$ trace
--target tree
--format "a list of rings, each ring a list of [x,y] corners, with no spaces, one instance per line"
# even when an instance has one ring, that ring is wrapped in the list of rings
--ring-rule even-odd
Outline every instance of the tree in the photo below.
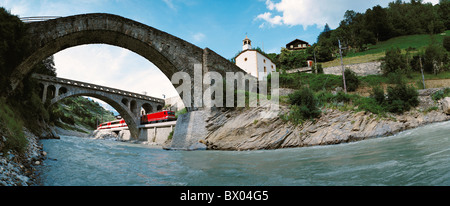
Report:
[[[368,30],[372,32],[375,36],[376,40],[376,42],[381,41],[387,40],[387,39],[391,38],[392,26],[391,22],[388,19],[387,11],[380,6],[378,5],[372,8],[367,10],[365,16]]]
[[[324,25],[324,29],[323,33],[327,33],[331,31],[331,30],[329,26],[327,22],[325,26]]]
[[[33,73],[36,73],[45,75],[52,76],[56,77],[56,68],[53,66],[55,66],[54,59],[53,55],[44,60],[39,64],[33,67]]]
[[[445,36],[443,42],[443,46],[449,53],[450,51],[450,36]]]
[[[18,17],[10,14],[4,7],[0,7],[0,74],[1,72],[0,81],[0,95],[5,93],[9,88],[9,77],[14,68],[18,66],[27,54],[29,49],[29,42],[26,35],[26,27],[24,23],[20,21]]]
[[[332,51],[332,49],[333,45],[328,41],[324,41],[326,42],[322,42],[318,45],[315,45],[314,48],[315,48],[317,61],[322,62],[333,60]]]
[[[398,48],[392,48],[386,51],[385,60],[382,64],[383,73],[386,75],[397,72],[402,73],[407,73],[407,64],[405,56],[401,54],[401,50]]]
[[[438,11],[439,16],[443,22],[443,23],[447,30],[450,29],[450,0],[440,0]]]
[[[444,66],[448,61],[448,56],[446,50],[440,45],[432,43],[426,48],[424,58],[424,70],[430,73],[432,73],[436,75],[440,72],[441,72]]]

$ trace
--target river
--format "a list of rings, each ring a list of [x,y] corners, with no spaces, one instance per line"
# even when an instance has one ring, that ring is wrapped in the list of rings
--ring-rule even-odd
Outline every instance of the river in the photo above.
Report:
[[[168,151],[144,145],[102,140],[65,136],[58,140],[41,140],[48,157],[40,168],[41,184],[52,186],[131,186],[144,185],[195,186],[207,185],[209,186],[248,185],[252,186],[321,185],[450,185],[450,121],[427,125],[392,136],[336,145],[261,151]]]

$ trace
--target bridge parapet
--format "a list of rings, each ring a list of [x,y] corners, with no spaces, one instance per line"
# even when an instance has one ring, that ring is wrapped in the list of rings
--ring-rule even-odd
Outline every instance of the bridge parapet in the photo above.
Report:
[[[61,16],[36,16],[34,17],[24,17],[20,18],[21,21],[25,23],[31,23],[35,22],[46,21],[54,19],[61,18]]]

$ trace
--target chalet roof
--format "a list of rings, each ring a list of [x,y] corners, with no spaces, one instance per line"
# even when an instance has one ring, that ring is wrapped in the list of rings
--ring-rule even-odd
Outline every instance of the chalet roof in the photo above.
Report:
[[[309,43],[305,41],[297,39],[294,40],[286,45],[290,45],[295,43],[308,44],[309,46]]]

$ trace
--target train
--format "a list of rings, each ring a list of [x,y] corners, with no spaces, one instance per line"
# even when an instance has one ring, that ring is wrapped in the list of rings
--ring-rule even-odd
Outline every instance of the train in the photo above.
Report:
[[[176,120],[175,112],[171,111],[160,111],[162,112],[158,112],[144,115],[141,116],[141,120],[140,123],[142,124],[146,124],[158,122],[171,121]]]
[[[116,128],[127,127],[127,124],[126,124],[124,119],[119,119],[121,120],[116,120],[108,122],[102,123],[97,127],[97,130],[106,129],[111,129]]]
[[[172,121],[176,120],[175,112],[173,111],[166,111],[168,110],[164,111],[143,115],[142,115],[140,119],[140,123],[141,125],[146,124],[159,122]],[[127,124],[126,124],[124,119],[118,119],[120,120],[116,120],[108,122],[102,123],[98,125],[97,130],[108,129],[118,128],[123,127],[127,127]]]

